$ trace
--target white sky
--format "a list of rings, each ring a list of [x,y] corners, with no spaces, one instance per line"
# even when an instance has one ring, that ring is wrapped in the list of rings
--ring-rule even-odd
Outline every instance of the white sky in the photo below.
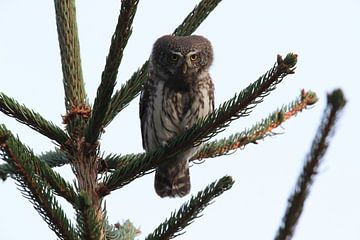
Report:
[[[315,106],[287,122],[277,131],[284,134],[262,141],[257,145],[248,146],[232,155],[209,160],[191,168],[192,194],[196,193],[211,182],[225,175],[232,175],[236,181],[233,188],[216,199],[215,203],[206,209],[203,216],[186,229],[187,233],[176,239],[272,239],[281,221],[289,194],[292,190],[309,147],[319,123],[326,101],[326,93],[340,86],[344,90],[348,103],[310,195],[293,239],[360,239],[359,217],[360,213],[359,171],[360,165],[355,145],[359,111],[355,104],[359,102],[359,87],[358,72],[360,51],[359,14],[359,0],[339,0],[297,1],[273,0],[238,1],[224,0],[196,32],[211,40],[215,53],[215,61],[211,71],[216,87],[216,103],[220,104],[255,80],[274,64],[277,54],[298,53],[299,59],[296,74],[286,78],[270,96],[256,108],[250,117],[236,121],[218,138],[243,130],[282,105],[296,98],[302,88],[314,90],[321,99]],[[53,1],[0,0],[0,91],[40,113],[46,118],[61,126],[61,116],[64,112],[61,66],[53,5]],[[160,36],[172,32],[195,5],[195,1],[188,0],[176,1],[143,1],[139,3],[133,31],[119,71],[117,90],[149,56],[153,42]],[[107,54],[111,36],[116,24],[120,0],[90,1],[78,0],[77,4],[78,22],[84,76],[89,99],[93,101]],[[112,223],[129,219],[143,231],[137,239],[143,239],[188,198],[171,200],[158,198],[153,189],[153,175],[148,175],[111,194],[106,200],[109,217]],[[12,180],[0,184],[0,239],[55,239],[56,237],[26,199],[22,197]],[[138,114],[138,98],[120,114],[106,130],[101,147],[107,153],[129,153],[142,151]],[[0,113],[0,123],[4,123],[37,153],[52,149],[53,145],[49,140]],[[69,167],[57,169],[71,181],[72,177]],[[71,207],[65,203],[64,207],[71,216]]]

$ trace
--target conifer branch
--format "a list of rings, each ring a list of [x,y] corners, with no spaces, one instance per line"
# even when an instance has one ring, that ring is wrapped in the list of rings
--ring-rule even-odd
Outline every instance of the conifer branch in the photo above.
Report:
[[[143,153],[136,153],[132,154],[121,155],[115,154],[110,154],[100,159],[102,162],[101,166],[104,168],[99,168],[100,173],[109,171],[110,172],[126,167],[126,165],[133,161],[139,161],[144,157]],[[0,171],[1,173],[1,169],[0,167]],[[2,171],[6,171],[5,169]],[[2,176],[0,173],[0,177]]]
[[[110,106],[106,115],[104,123],[104,127],[108,125],[116,116],[120,112],[135,98],[138,96],[143,86],[143,82],[145,78],[147,73],[148,61],[146,61],[131,77],[126,83],[122,84],[120,89],[116,91],[113,95],[111,99]]]
[[[0,111],[9,116],[26,125],[45,136],[55,141],[60,145],[64,143],[68,138],[67,134],[61,129],[51,122],[50,122],[43,118],[40,114],[33,111],[29,109],[25,106],[20,104],[15,100],[7,96],[3,93],[0,93]]]
[[[283,60],[279,54],[278,57],[277,62],[274,67],[267,72],[256,81],[229,100],[220,105],[217,109],[208,116],[193,126],[188,130],[182,134],[169,144],[173,147],[182,148],[189,141],[193,142],[195,146],[200,144],[205,141],[206,141],[225,129],[230,123],[232,121],[242,117],[248,116],[254,107],[263,101],[264,97],[270,94],[283,79],[286,75],[294,73],[295,67],[297,60],[297,55],[290,53]]]
[[[65,104],[67,112],[71,111],[72,107],[77,106],[85,106],[86,94],[83,79],[80,55],[80,49],[77,26],[76,17],[75,0],[54,0],[58,38],[60,50],[63,75],[63,80],[65,95]]]
[[[79,208],[76,212],[77,223],[80,237],[80,239],[93,240],[105,240],[105,236],[102,230],[105,222],[97,220],[96,212],[91,201],[91,197],[84,191],[80,191],[78,200],[78,204]]]
[[[302,213],[305,201],[309,194],[312,185],[326,151],[330,143],[330,138],[335,130],[335,125],[341,111],[346,103],[342,90],[338,89],[329,94],[327,98],[327,104],[318,130],[312,144],[310,152],[306,157],[302,172],[298,178],[294,191],[289,198],[287,208],[280,227],[275,238],[277,240],[290,240],[293,236],[296,225]]]
[[[35,157],[40,160],[44,162],[51,168],[55,167],[59,167],[69,163],[69,159],[63,151],[59,149],[54,150],[56,151],[48,151],[37,156]],[[5,181],[8,176],[15,173],[15,171],[11,166],[10,164],[6,163],[4,164],[0,164],[0,178]]]
[[[0,139],[1,157],[10,163],[16,171],[16,173],[13,177],[17,182],[24,197],[28,199],[34,206],[34,207],[44,220],[60,239],[69,239],[77,240],[79,239],[74,228],[66,216],[53,194],[53,192],[49,187],[39,176],[34,174],[37,170],[34,168],[36,167],[33,163],[33,159],[28,158],[24,161],[24,155],[23,149],[17,147],[10,132],[4,133],[7,130],[3,128]]]
[[[48,151],[39,155],[38,158],[42,161],[46,162],[48,166],[52,168],[55,167],[59,167],[69,163],[69,159],[65,153],[65,152],[59,149],[55,149],[54,151]]]
[[[302,90],[300,97],[293,101],[288,106],[284,106],[280,109],[274,112],[260,122],[256,124],[252,127],[242,132],[237,133],[225,138],[207,143],[205,143],[196,154],[189,161],[201,160],[208,158],[215,158],[215,157],[227,154],[232,151],[244,147],[250,143],[255,143],[259,140],[263,139],[268,136],[273,136],[272,131],[286,121],[308,107],[314,104],[317,100],[316,94],[310,91],[306,92]],[[131,162],[138,161],[144,156],[139,154],[129,154],[123,155],[109,154],[102,159],[104,168],[98,170],[101,172],[110,171],[123,168]],[[0,171],[1,173],[1,166]]]
[[[49,151],[39,155],[37,158],[44,162],[51,168],[55,167],[59,167],[69,163],[69,159],[68,158],[64,152],[58,149],[54,150],[56,151]],[[15,173],[15,170],[7,163],[3,164],[0,164],[0,180],[1,178],[4,182],[8,176]]]
[[[208,143],[205,143],[197,153],[191,160],[200,160],[206,158],[214,158],[228,153],[233,150],[243,147],[250,143],[257,143],[257,141],[273,135],[272,130],[280,126],[284,122],[298,113],[305,109],[309,106],[313,105],[318,100],[315,93],[310,91],[306,92],[302,89],[301,95],[287,106],[284,106],[280,109],[274,112],[260,122],[256,124],[251,128],[239,133],[234,134],[226,138],[220,140],[216,140]]]
[[[167,219],[155,229],[153,233],[150,234],[144,239],[149,240],[166,240],[174,238],[179,235],[183,234],[185,232],[181,232],[185,227],[189,225],[197,218],[201,216],[200,213],[210,204],[212,200],[220,195],[227,190],[231,188],[234,182],[232,178],[227,175],[219,180],[214,182],[207,186],[204,190],[199,192],[196,196],[192,196],[190,200],[181,206],[177,212],[172,213],[169,219]]]
[[[143,87],[143,83],[147,73],[148,61],[146,61],[132,76],[126,83],[122,84],[121,88],[115,92],[111,100],[110,106],[106,115],[105,120],[103,126],[107,126],[115,117],[118,113],[124,109],[133,99],[137,97]],[[197,28],[214,9],[221,0],[202,0],[188,15],[184,20],[175,30],[173,34],[178,36],[189,35],[193,33]]]
[[[298,98],[289,104],[274,112],[249,129],[232,135],[226,138],[205,143],[196,154],[189,161],[201,160],[207,158],[213,158],[227,154],[231,151],[244,147],[250,143],[255,143],[259,140],[263,139],[268,136],[273,136],[272,131],[286,121],[308,107],[314,104],[318,100],[315,93],[310,91],[306,92],[303,90]],[[136,161],[142,155],[138,154],[132,154],[122,155],[110,154],[102,159],[103,163],[104,169],[100,169],[100,173],[107,170],[110,171],[122,168],[131,162]]]
[[[43,161],[36,157],[34,153],[28,148],[24,145],[7,130],[4,125],[0,125],[0,136],[4,136],[6,139],[6,145],[9,149],[16,150],[16,153],[15,157],[21,161],[25,162],[32,171],[32,174],[44,183],[48,185],[53,189],[56,194],[64,198],[69,202],[74,205],[77,195],[75,191],[72,186],[63,179],[58,173],[54,171]],[[5,155],[4,154],[3,159],[10,165],[8,165],[11,170],[13,177],[18,174],[18,168],[13,163],[14,159],[11,159],[11,156]]]
[[[75,0],[54,0],[58,38],[61,58],[63,77],[63,83],[65,95],[65,103],[66,113],[63,117],[63,122],[66,126],[67,132],[72,135],[78,135],[83,128],[85,123],[90,115],[91,111],[86,98],[86,94],[82,71],[80,52],[80,48],[78,34],[76,18]]]
[[[108,56],[107,55],[105,68],[102,74],[101,83],[97,91],[97,95],[94,102],[93,111],[87,127],[86,140],[89,143],[93,143],[97,140],[104,125],[104,119],[109,108],[112,94],[115,86],[118,69],[120,65],[125,47],[132,32],[132,24],[137,8],[139,0],[123,0],[121,3],[121,8],[116,28],[111,40],[111,44]]]
[[[105,195],[110,193],[110,192],[127,184],[133,180],[143,175],[163,161],[170,158],[174,155],[195,145],[198,145],[214,136],[218,133],[222,131],[234,120],[248,115],[255,106],[259,103],[282,81],[285,76],[294,72],[297,56],[294,54],[288,54],[284,60],[278,55],[277,64],[265,74],[234,97],[220,105],[220,107],[186,131],[173,139],[167,145],[160,147],[156,150],[146,154],[140,154],[123,168],[115,171],[112,174],[105,178],[104,185],[100,187],[99,191],[100,195]]]
[[[177,27],[174,32],[173,35],[180,36],[186,36],[192,34],[200,25],[206,18],[216,7],[221,1],[222,0],[202,0],[188,15],[184,20],[182,24]]]

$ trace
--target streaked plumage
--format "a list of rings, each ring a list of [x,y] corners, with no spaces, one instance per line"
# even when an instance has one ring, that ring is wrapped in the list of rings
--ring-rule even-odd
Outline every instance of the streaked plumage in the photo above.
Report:
[[[143,146],[146,151],[155,150],[158,146],[167,144],[169,140],[193,125],[196,121],[212,112],[214,108],[214,87],[208,71],[213,59],[213,54],[210,42],[204,37],[195,35],[182,37],[166,35],[160,38],[155,42],[150,59],[148,75],[144,85],[140,100],[140,110],[141,126]],[[155,189],[158,195],[162,197],[182,197],[190,192],[189,160],[196,152],[197,148],[194,147],[190,149],[180,153],[172,159],[157,167],[155,175]]]

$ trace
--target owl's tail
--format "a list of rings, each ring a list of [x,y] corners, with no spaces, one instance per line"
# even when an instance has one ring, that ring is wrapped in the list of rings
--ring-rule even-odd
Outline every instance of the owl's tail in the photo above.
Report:
[[[171,161],[170,159],[170,164],[160,166],[156,169],[155,176],[155,180],[154,184],[156,193],[161,197],[182,197],[186,195],[190,192],[190,178],[188,162],[187,160],[181,159],[182,160]]]

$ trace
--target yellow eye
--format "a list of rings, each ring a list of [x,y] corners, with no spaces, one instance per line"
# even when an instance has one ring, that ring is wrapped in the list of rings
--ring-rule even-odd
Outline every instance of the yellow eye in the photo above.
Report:
[[[179,56],[175,54],[173,54],[170,56],[170,60],[173,62],[176,62],[179,58]]]
[[[193,61],[194,61],[199,57],[195,54],[194,54],[190,56],[190,60]]]

